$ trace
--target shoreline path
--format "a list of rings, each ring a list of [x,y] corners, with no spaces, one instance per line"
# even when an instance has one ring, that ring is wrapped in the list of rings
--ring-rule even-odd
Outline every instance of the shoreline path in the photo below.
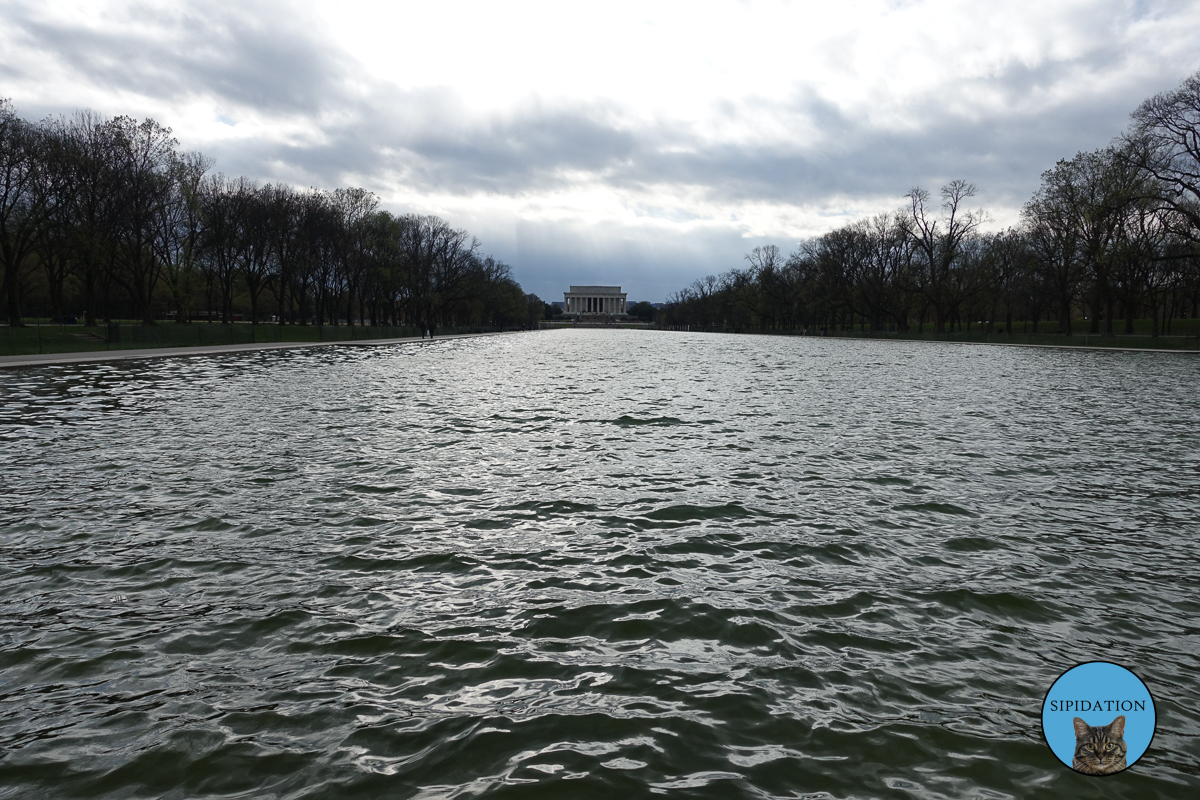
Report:
[[[47,354],[33,354],[10,356],[0,356],[0,369],[7,369],[111,361],[118,361],[170,357],[182,357],[264,350],[322,347],[342,347],[383,346],[426,341],[432,343],[437,341],[502,335],[510,332],[497,332],[438,335],[435,340],[416,337],[330,342],[288,342],[179,347],[151,348]]]

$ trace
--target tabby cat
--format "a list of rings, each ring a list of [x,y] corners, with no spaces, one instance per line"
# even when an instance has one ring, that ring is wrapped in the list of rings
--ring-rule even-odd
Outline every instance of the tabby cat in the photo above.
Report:
[[[1076,735],[1076,744],[1072,768],[1079,772],[1091,775],[1104,775],[1116,773],[1126,768],[1126,756],[1127,748],[1123,738],[1123,734],[1126,720],[1124,715],[1119,715],[1107,726],[1089,726],[1082,718],[1074,717],[1074,727]]]

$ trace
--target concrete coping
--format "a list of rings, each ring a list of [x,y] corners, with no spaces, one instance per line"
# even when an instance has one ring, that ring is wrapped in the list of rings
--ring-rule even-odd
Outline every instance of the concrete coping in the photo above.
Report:
[[[326,342],[290,342],[168,347],[48,354],[31,354],[11,356],[0,356],[0,369],[6,369],[115,361],[122,361],[171,357],[185,357],[266,350],[293,349],[320,347],[354,346],[359,347],[382,346],[419,342],[434,343],[439,341],[500,335],[507,332],[491,332],[487,333],[450,334],[430,339],[412,337]]]

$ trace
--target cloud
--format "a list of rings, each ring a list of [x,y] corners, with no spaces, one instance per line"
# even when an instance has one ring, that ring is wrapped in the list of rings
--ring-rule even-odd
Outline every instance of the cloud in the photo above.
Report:
[[[330,3],[29,3],[0,0],[0,88],[28,117],[92,107],[104,113],[154,117],[174,129],[183,146],[208,152],[225,173],[325,187],[353,184],[378,192],[393,210],[438,214],[477,233],[531,282],[588,282],[606,270],[652,286],[736,267],[744,250],[771,237],[787,250],[800,238],[900,204],[907,189],[964,178],[979,186],[978,201],[1006,224],[1056,160],[1107,144],[1144,97],[1173,86],[1198,66],[1193,44],[1200,35],[1200,8],[1185,2],[1022,3],[993,8],[944,0],[817,5],[757,2],[716,5],[705,16],[673,3],[606,5],[605,10],[465,3],[389,6],[346,0]]]
[[[8,24],[21,33],[22,59],[28,63],[47,61],[72,78],[83,81],[102,96],[106,92],[178,103],[201,97],[216,97],[229,108],[253,109],[259,112],[316,115],[339,93],[350,61],[312,36],[314,22],[289,5],[263,3],[242,7],[195,3],[147,4],[117,4],[99,7],[99,13],[79,16],[54,4],[11,4],[4,10]],[[26,66],[25,75],[37,75]]]

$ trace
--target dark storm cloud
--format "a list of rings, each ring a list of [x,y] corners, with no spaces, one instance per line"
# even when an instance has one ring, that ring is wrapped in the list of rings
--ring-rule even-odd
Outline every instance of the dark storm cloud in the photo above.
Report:
[[[593,173],[605,173],[633,159],[645,146],[640,136],[613,123],[609,105],[603,104],[595,107],[525,109],[511,119],[491,121],[448,137],[436,130],[425,130],[406,143],[406,148],[431,165],[426,178],[436,181],[448,180],[464,188],[503,192],[552,187],[560,182],[555,176],[565,170]]]
[[[560,107],[535,106],[480,121],[448,90],[401,91],[384,86],[367,99],[340,105],[338,118],[324,124],[314,141],[239,141],[216,145],[212,152],[225,170],[261,170],[269,162],[280,175],[292,168],[318,184],[337,184],[347,176],[386,176],[418,189],[465,196],[481,192],[509,194],[573,186],[579,174],[610,175],[645,153],[648,134],[626,130],[612,121],[612,108],[607,105]],[[343,101],[335,97],[328,100],[330,106]]]
[[[821,203],[832,197],[901,195],[915,184],[931,186],[960,176],[974,182],[994,201],[1019,204],[1035,185],[1041,171],[1078,150],[1101,146],[1120,131],[1128,114],[1144,96],[1175,84],[1181,75],[1144,74],[1097,94],[1093,82],[1129,71],[1130,54],[1112,46],[1111,23],[1090,22],[1097,45],[1069,59],[1029,66],[1016,61],[985,79],[947,81],[938,91],[904,109],[908,124],[893,130],[850,115],[809,87],[785,103],[752,98],[714,102],[712,116],[726,124],[752,126],[763,120],[792,120],[798,129],[819,131],[819,139],[750,144],[713,141],[681,122],[642,126],[628,122],[615,101],[555,104],[534,101],[487,118],[471,112],[451,89],[427,88],[407,92],[363,74],[359,66],[320,38],[320,25],[290,4],[261,4],[218,8],[187,3],[165,11],[138,6],[99,25],[45,21],[34,5],[9,5],[5,15],[28,47],[74,71],[80,79],[103,88],[166,100],[209,97],[236,121],[239,110],[308,120],[316,135],[295,140],[244,139],[210,145],[220,169],[269,179],[300,175],[316,185],[339,185],[348,176],[397,180],[414,190],[464,195],[479,193],[517,194],[569,188],[583,176],[634,192],[661,184],[701,187],[706,200],[718,203]],[[27,73],[30,69],[3,63],[2,70]]]
[[[35,5],[9,4],[5,10],[6,24],[19,31],[25,46],[74,71],[82,80],[103,88],[170,100],[200,95],[216,95],[229,104],[274,112],[307,114],[319,111],[342,90],[341,83],[347,71],[347,60],[322,44],[313,35],[316,25],[290,5],[263,3],[218,7],[179,3],[168,11],[138,5],[123,13],[109,12],[101,26],[60,21],[48,22]],[[33,69],[7,66],[28,75]]]
[[[674,292],[705,275],[722,273],[732,268],[746,266],[744,255],[755,246],[774,242],[789,252],[795,249],[795,243],[763,238],[732,236],[725,230],[704,229],[680,235],[637,236],[615,224],[605,223],[587,226],[535,221],[518,223],[516,248],[498,250],[496,254],[517,267],[523,287],[547,300],[561,300],[567,284],[614,284],[623,286],[632,300],[664,301]]]
[[[5,84],[35,85],[46,64],[56,65],[99,96],[142,96],[164,105],[198,99],[235,123],[241,114],[278,122],[281,133],[197,143],[178,130],[184,148],[202,147],[225,173],[329,188],[353,182],[386,194],[396,184],[415,196],[535,196],[591,183],[626,192],[630,202],[668,203],[655,195],[663,187],[733,209],[743,204],[794,205],[833,211],[829,224],[843,224],[835,204],[876,203],[890,196],[899,207],[905,192],[917,184],[931,190],[956,177],[977,183],[979,206],[1018,209],[1036,188],[1042,171],[1076,152],[1103,146],[1125,126],[1129,113],[1146,97],[1174,86],[1196,68],[1126,46],[1119,27],[1131,12],[1112,7],[1102,14],[1080,14],[1078,33],[1087,44],[1065,56],[1026,63],[1014,58],[982,77],[945,76],[924,94],[852,112],[823,86],[802,85],[785,101],[751,96],[714,100],[708,117],[715,129],[751,132],[746,136],[713,134],[702,122],[639,120],[617,100],[533,99],[501,111],[482,113],[447,86],[406,89],[369,74],[351,55],[333,47],[316,19],[286,3],[212,7],[195,2],[164,11],[137,6],[95,22],[49,22],[38,5],[0,2],[5,23],[24,54],[20,60],[0,55],[0,97]],[[624,228],[615,223],[569,226],[546,222],[506,233],[508,257],[540,275],[553,275],[557,265],[572,260],[598,281],[610,274],[635,287],[650,274],[670,276],[670,286],[689,270],[701,275],[737,266],[743,252],[757,242],[728,227],[688,233]],[[690,208],[646,208],[645,213],[675,220],[689,218]],[[26,115],[73,111],[44,96]],[[646,297],[661,299],[664,283],[644,283]],[[103,113],[135,113],[135,109],[108,106]],[[779,129],[795,129],[794,138],[777,136]]]
[[[991,201],[1020,205],[1035,188],[1041,172],[1076,151],[1102,147],[1123,129],[1129,113],[1142,98],[1176,83],[1180,75],[1145,75],[1101,99],[1082,91],[1051,102],[1020,102],[1035,92],[1050,92],[1085,69],[1050,63],[1043,72],[1018,65],[986,82],[967,83],[908,109],[912,124],[892,129],[851,117],[824,99],[809,95],[784,108],[759,102],[725,103],[720,113],[738,122],[781,113],[820,133],[820,139],[751,144],[713,142],[680,123],[641,127],[626,123],[613,103],[525,106],[487,120],[471,114],[449,91],[402,92],[388,87],[347,109],[340,121],[325,126],[323,142],[307,145],[266,145],[252,156],[294,165],[328,183],[343,175],[390,175],[413,188],[466,195],[481,192],[512,194],[569,188],[583,173],[616,188],[636,190],[666,184],[703,187],[707,200],[728,203],[758,202],[819,203],[832,196],[901,196],[914,185],[933,187],[956,177],[971,180]],[[975,93],[993,94],[993,109],[974,110],[970,103]]]
[[[467,195],[478,192],[517,194],[566,188],[586,174],[617,188],[636,190],[666,184],[704,187],[706,199],[716,202],[817,202],[829,196],[902,195],[915,184],[931,185],[963,176],[1000,200],[1029,194],[1042,170],[1079,150],[1104,146],[1121,130],[1136,101],[1099,105],[1082,100],[1024,114],[968,118],[931,107],[919,127],[899,130],[859,125],[828,108],[818,108],[823,141],[813,144],[800,141],[755,145],[709,142],[682,126],[639,129],[625,126],[609,107],[522,108],[502,120],[470,122],[449,104],[426,97],[392,95],[381,113],[375,104],[354,109],[343,122],[324,127],[325,141],[309,145],[269,144],[246,155],[248,161],[264,159],[295,165],[323,180],[336,182],[340,175],[390,173],[413,188]]]

